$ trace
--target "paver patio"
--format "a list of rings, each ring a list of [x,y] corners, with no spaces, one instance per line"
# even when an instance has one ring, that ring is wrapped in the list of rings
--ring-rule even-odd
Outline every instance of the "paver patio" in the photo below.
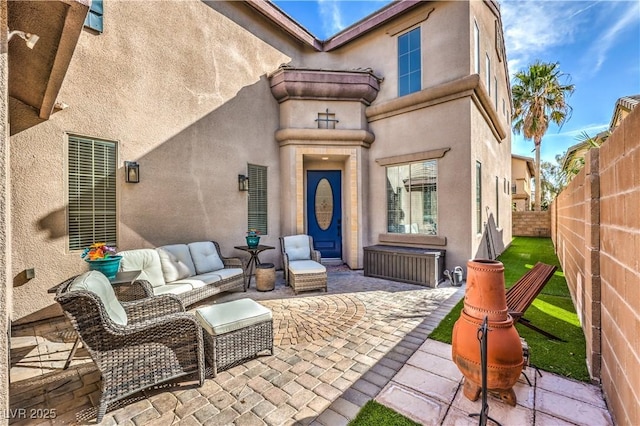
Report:
[[[195,381],[166,385],[136,394],[108,412],[102,424],[162,424],[249,425],[310,424],[335,425],[346,424],[368,400],[375,398],[413,418],[426,424],[457,423],[447,413],[457,414],[480,407],[468,401],[451,403],[459,392],[460,374],[450,360],[450,346],[427,340],[428,335],[464,294],[464,288],[445,286],[435,289],[367,277],[360,271],[346,271],[342,268],[330,268],[328,292],[308,292],[295,297],[278,272],[275,291],[260,293],[253,287],[247,292],[228,293],[208,300],[202,304],[219,303],[249,296],[273,310],[274,319],[274,355],[260,357],[208,378],[201,388]],[[67,321],[57,320],[43,324],[18,327],[13,330],[10,400],[13,424],[33,424],[34,420],[21,418],[22,408],[27,416],[46,412],[35,409],[55,410],[56,419],[40,419],[41,424],[74,424],[93,423],[100,392],[100,376],[85,350],[79,349],[68,370],[62,370],[75,336]],[[536,417],[534,401],[524,397],[524,407],[504,408],[507,413],[517,409],[532,413],[518,418],[527,419],[527,424],[553,424],[544,421],[543,412]],[[449,384],[452,392],[450,402],[435,393],[440,414],[436,416],[429,408],[436,406],[424,397],[433,394],[439,382]],[[609,418],[598,388],[592,387],[588,395],[596,400],[585,403],[598,407],[604,420]],[[536,386],[527,391],[542,401],[544,393]],[[544,415],[562,424],[563,416],[554,417],[552,412]],[[418,373],[432,375],[429,380],[421,379]],[[398,395],[408,402],[398,404]],[[594,424],[610,424],[610,420],[598,422]],[[555,377],[548,372],[542,377]]]

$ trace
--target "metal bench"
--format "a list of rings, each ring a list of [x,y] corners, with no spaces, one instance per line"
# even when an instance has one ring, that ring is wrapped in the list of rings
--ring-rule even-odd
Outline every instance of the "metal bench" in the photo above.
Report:
[[[533,268],[524,275],[510,288],[506,291],[506,299],[508,311],[515,323],[519,323],[545,336],[554,340],[563,340],[554,335],[533,325],[530,321],[522,317],[531,304],[554,274],[557,269],[557,266],[545,264],[539,261]]]

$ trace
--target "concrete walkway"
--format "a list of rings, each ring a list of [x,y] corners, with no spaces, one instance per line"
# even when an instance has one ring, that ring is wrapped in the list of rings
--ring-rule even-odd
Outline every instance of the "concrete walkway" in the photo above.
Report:
[[[328,292],[310,292],[295,296],[290,288],[285,286],[280,271],[277,276],[276,289],[270,292],[256,292],[254,286],[247,292],[228,293],[205,302],[210,305],[249,296],[272,309],[274,316],[274,356],[262,356],[208,378],[201,388],[193,382],[180,382],[141,392],[109,410],[102,424],[144,424],[268,425],[291,424],[344,425],[356,415],[362,405],[373,398],[423,424],[457,424],[467,420],[466,413],[479,411],[479,402],[473,403],[461,397],[461,376],[450,359],[450,347],[427,339],[428,335],[464,294],[464,289],[445,286],[435,289],[365,277],[361,271],[348,271],[343,268],[330,268]],[[100,394],[100,375],[85,350],[79,349],[69,369],[61,370],[75,337],[67,321],[61,320],[13,329],[9,422],[15,424],[95,424],[96,407]],[[589,424],[612,424],[598,388],[560,378],[549,373],[537,378],[529,371],[535,387],[518,387],[518,407],[509,407],[496,400],[490,402],[490,416],[505,424],[583,424],[582,419],[589,419]],[[28,419],[29,414],[42,414],[55,412],[56,419]],[[474,425],[478,419],[469,418]]]

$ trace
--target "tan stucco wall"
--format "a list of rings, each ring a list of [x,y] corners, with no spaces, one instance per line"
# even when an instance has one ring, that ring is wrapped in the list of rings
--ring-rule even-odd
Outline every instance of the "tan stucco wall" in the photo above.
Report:
[[[278,172],[279,154],[273,135],[278,126],[277,104],[270,92],[266,75],[291,58],[201,1],[176,2],[105,2],[104,34],[97,35],[85,30],[81,36],[59,97],[69,108],[55,114],[46,122],[15,135],[11,141],[14,205],[14,237],[12,277],[17,277],[25,268],[35,268],[36,277],[15,289],[14,317],[30,321],[45,313],[38,311],[53,305],[53,297],[45,291],[65,278],[87,269],[77,252],[68,253],[66,236],[66,143],[65,132],[117,141],[119,146],[118,165],[118,203],[120,218],[118,236],[119,250],[209,239],[220,241],[224,256],[241,256],[232,246],[242,244],[247,221],[246,194],[237,190],[237,175],[247,173],[247,163],[268,166],[269,198],[280,199]],[[280,234],[279,203],[271,203],[269,207],[269,232],[261,242],[276,246]],[[125,160],[139,161],[141,170],[141,184],[124,184],[122,165]],[[243,16],[245,23],[265,37],[270,33],[263,20]],[[297,46],[285,40],[280,32],[272,30],[272,43],[291,53]],[[241,5],[212,3],[212,7],[225,7],[231,16]],[[277,249],[263,254],[262,261],[276,261]]]
[[[9,367],[4,361],[9,359],[10,346],[9,342],[12,299],[11,270],[11,220],[10,209],[11,193],[9,187],[9,159],[8,102],[8,65],[7,42],[7,32],[3,31],[0,37],[0,166],[0,283],[0,337],[0,357],[2,361],[0,371],[0,410],[3,414],[8,412],[9,404]],[[0,5],[0,28],[7,29],[7,0],[1,0]]]
[[[475,231],[474,198],[475,159],[494,165],[484,169],[487,204],[493,206],[495,176],[511,176],[508,112],[496,109],[473,73],[471,32],[474,16],[483,24],[484,47],[495,56],[494,16],[485,2],[430,2],[334,51],[320,53],[291,38],[242,2],[106,2],[105,31],[101,36],[84,30],[58,99],[70,107],[53,115],[50,120],[17,134],[11,139],[14,241],[12,277],[16,279],[14,317],[27,322],[59,311],[47,289],[64,279],[87,269],[77,252],[68,253],[66,235],[66,133],[118,141],[118,203],[119,213],[118,246],[119,250],[209,239],[220,242],[224,256],[243,255],[232,247],[242,243],[247,221],[247,195],[237,190],[237,174],[246,174],[248,163],[268,166],[269,232],[260,242],[278,247],[277,236],[306,231],[304,205],[304,174],[309,169],[335,168],[343,172],[343,259],[354,269],[362,266],[362,247],[377,243],[386,229],[385,169],[376,159],[443,148],[451,148],[439,161],[439,238],[433,239],[436,248],[447,249],[447,268],[467,263],[481,243]],[[358,101],[331,100],[275,101],[268,79],[281,63],[297,66],[344,70],[372,67],[375,75],[383,78],[378,96],[370,107]],[[423,92],[446,85],[447,89],[431,97],[418,93],[409,109],[396,108],[397,92],[397,35],[418,25],[422,28],[423,54]],[[337,130],[325,137],[295,131],[315,130],[317,114],[329,108],[340,120]],[[500,246],[510,242],[510,201],[500,199],[500,219]],[[140,162],[141,184],[124,184],[122,165],[124,160]],[[279,249],[261,253],[261,260],[280,264]],[[18,279],[26,268],[35,268],[36,277],[26,283]],[[501,93],[507,93],[507,80],[498,78]],[[493,72],[506,74],[496,57]],[[331,164],[322,164],[321,155],[331,155]]]

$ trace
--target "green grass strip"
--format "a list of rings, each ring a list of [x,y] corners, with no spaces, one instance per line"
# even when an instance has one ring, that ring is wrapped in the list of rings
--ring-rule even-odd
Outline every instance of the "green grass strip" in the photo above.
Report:
[[[558,266],[558,270],[523,316],[536,326],[566,341],[554,341],[520,324],[515,325],[519,334],[526,340],[530,350],[530,363],[537,368],[582,381],[590,381],[586,363],[586,342],[565,279],[554,251],[550,238],[515,237],[507,250],[497,259],[505,265],[505,284],[508,289],[538,261]],[[429,338],[450,344],[453,326],[459,317],[463,306],[462,299],[431,334]]]
[[[349,426],[419,426],[420,424],[415,422],[385,406],[373,400],[370,400],[363,406],[355,418],[348,423]]]

